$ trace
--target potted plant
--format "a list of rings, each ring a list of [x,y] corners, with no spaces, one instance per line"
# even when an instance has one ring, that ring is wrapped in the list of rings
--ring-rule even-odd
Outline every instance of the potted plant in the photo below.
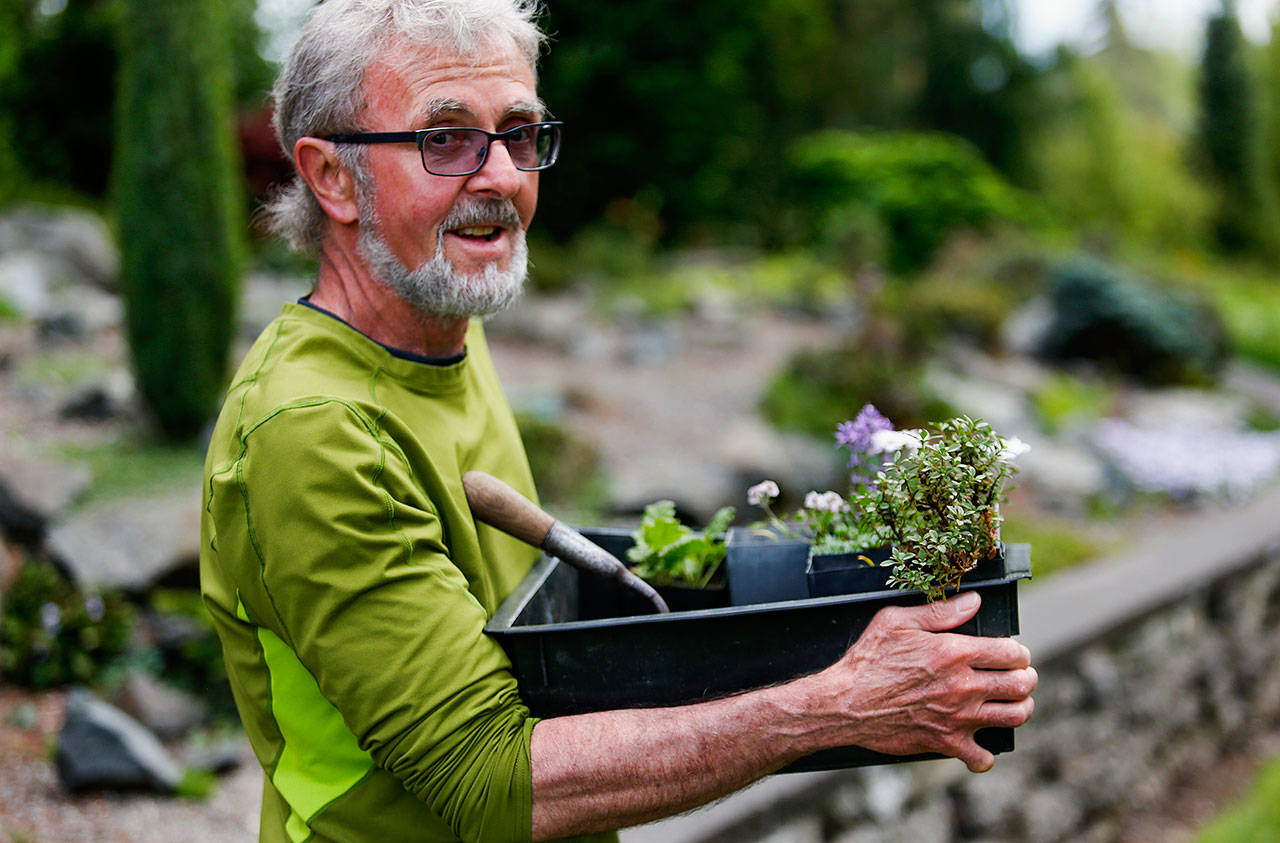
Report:
[[[944,598],[947,589],[957,587],[966,575],[999,575],[999,508],[1014,470],[1011,460],[1028,449],[1020,440],[1000,436],[985,422],[964,417],[950,419],[928,429],[899,431],[870,404],[853,420],[838,426],[836,443],[850,452],[851,491],[846,497],[834,492],[808,492],[803,508],[784,519],[773,512],[770,505],[780,492],[770,480],[750,488],[747,499],[765,511],[772,534],[810,542],[806,573],[809,596],[824,596],[885,588],[918,589],[930,600]]]
[[[729,598],[723,561],[726,555],[725,534],[735,512],[733,507],[719,508],[703,532],[694,531],[679,521],[673,501],[662,500],[646,505],[641,523],[631,534],[632,544],[625,552],[632,571],[655,587],[674,611],[728,606]]]

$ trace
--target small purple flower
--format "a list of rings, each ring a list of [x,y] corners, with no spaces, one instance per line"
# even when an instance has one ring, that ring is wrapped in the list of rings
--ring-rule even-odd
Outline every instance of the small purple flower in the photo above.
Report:
[[[871,404],[866,404],[852,421],[843,422],[838,426],[835,436],[837,447],[844,447],[850,451],[849,468],[858,467],[871,451],[873,437],[878,431],[893,430],[893,424]]]

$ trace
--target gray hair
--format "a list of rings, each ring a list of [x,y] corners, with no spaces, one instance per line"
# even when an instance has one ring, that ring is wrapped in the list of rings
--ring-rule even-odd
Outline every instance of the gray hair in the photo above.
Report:
[[[326,0],[318,5],[286,60],[273,89],[275,132],[286,154],[290,156],[299,137],[317,137],[360,129],[365,107],[363,84],[366,71],[390,42],[444,50],[466,58],[479,57],[486,49],[513,44],[534,71],[545,37],[534,21],[540,10],[538,0]],[[302,252],[317,252],[322,237],[325,214],[307,185],[296,173],[291,183],[278,191],[261,213],[265,226]],[[339,160],[360,180],[364,175],[364,149],[356,145],[338,145]]]

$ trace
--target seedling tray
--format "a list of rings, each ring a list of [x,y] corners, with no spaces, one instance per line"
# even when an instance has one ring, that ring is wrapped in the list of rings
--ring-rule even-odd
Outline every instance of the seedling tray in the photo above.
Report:
[[[746,604],[657,615],[615,585],[593,579],[552,557],[543,556],[498,610],[486,628],[508,654],[524,700],[536,717],[551,717],[623,708],[656,707],[698,702],[782,682],[825,668],[835,662],[858,637],[881,606],[918,605],[926,601],[921,593],[889,590]],[[1001,638],[1018,633],[1017,581],[1030,576],[1030,546],[1005,545],[999,576],[964,583],[963,589],[978,591],[984,600],[977,616],[956,631]],[[892,756],[853,746],[827,750],[807,757],[786,768],[787,772],[845,768],[920,760],[938,755]],[[619,530],[583,531],[621,559],[630,543],[629,533]],[[983,729],[977,735],[978,742],[995,754],[1013,749],[1012,729]],[[731,594],[735,572],[752,570],[740,557],[756,544],[750,542],[728,558]]]

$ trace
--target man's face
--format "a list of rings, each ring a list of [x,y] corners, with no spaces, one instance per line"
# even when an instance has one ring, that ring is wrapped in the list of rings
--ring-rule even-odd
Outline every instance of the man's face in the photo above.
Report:
[[[493,143],[481,171],[466,177],[433,176],[424,171],[418,151],[412,144],[385,144],[368,146],[367,168],[371,189],[361,194],[361,253],[375,274],[409,301],[430,312],[456,316],[493,311],[516,295],[525,274],[524,233],[536,209],[538,173],[516,170],[503,143]],[[494,52],[488,61],[467,62],[449,53],[398,47],[372,66],[365,77],[366,123],[369,131],[397,131],[445,126],[466,126],[498,131],[542,119],[529,66],[515,50]]]

